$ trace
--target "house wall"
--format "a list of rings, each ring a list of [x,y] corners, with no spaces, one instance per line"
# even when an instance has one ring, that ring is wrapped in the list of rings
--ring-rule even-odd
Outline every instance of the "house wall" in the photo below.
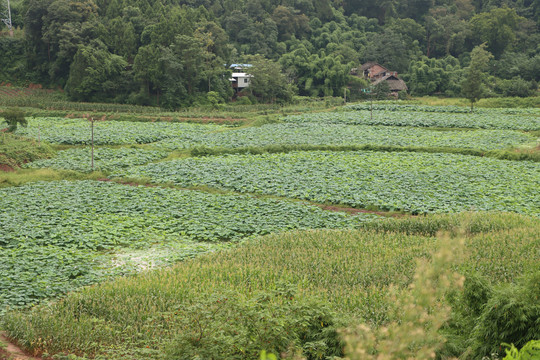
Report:
[[[249,77],[245,76],[247,77],[238,76],[240,77],[237,77],[237,87],[240,88],[244,88],[249,86],[250,85],[250,81]]]

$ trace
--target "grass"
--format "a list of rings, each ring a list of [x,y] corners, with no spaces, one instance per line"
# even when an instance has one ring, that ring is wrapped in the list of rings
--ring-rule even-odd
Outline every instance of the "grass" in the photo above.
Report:
[[[533,97],[522,98],[516,97],[507,97],[487,98],[481,99],[473,105],[476,107],[491,108],[513,108],[540,107],[540,96],[535,96]],[[466,106],[470,107],[470,100],[463,98],[447,98],[428,96],[423,97],[417,97],[405,102],[416,104],[438,106],[446,106],[450,105],[459,106]]]
[[[19,186],[30,182],[43,181],[77,180],[98,180],[106,177],[105,173],[99,172],[87,173],[83,173],[75,171],[65,170],[43,169],[18,169],[17,171],[11,172],[0,172],[0,188],[14,186]]]
[[[436,237],[410,234],[428,228],[427,233],[448,229],[450,223],[458,229],[465,224],[466,247],[470,260],[457,268],[463,274],[479,273],[494,284],[504,284],[537,268],[539,254],[531,249],[539,249],[540,220],[514,214],[493,214],[473,213],[458,215],[439,215],[388,221],[383,228],[343,231],[313,230],[266,236],[228,251],[206,255],[179,264],[171,268],[148,272],[83,289],[56,303],[36,307],[26,312],[11,312],[4,319],[2,325],[15,340],[35,354],[71,353],[104,359],[137,358],[158,359],[175,336],[181,332],[180,321],[174,314],[182,308],[205,301],[207,297],[232,292],[243,298],[249,299],[260,290],[272,290],[284,283],[295,288],[299,297],[321,299],[340,315],[344,324],[360,320],[375,325],[387,323],[390,304],[387,292],[390,283],[403,288],[411,282],[417,258],[425,258],[434,250]]]
[[[0,165],[3,165],[9,168],[16,168],[27,162],[33,161],[38,159],[49,158],[53,156],[55,152],[50,146],[32,139],[27,139],[5,132],[0,132]]]
[[[366,145],[279,145],[242,147],[236,148],[207,147],[203,146],[196,147],[189,150],[189,154],[194,157],[222,155],[227,154],[254,154],[277,153],[286,153],[298,151],[333,151],[337,152],[360,151],[408,152],[427,153],[442,153],[468,155],[474,156],[494,158],[503,160],[526,161],[540,162],[540,152],[538,148],[527,148],[512,150],[483,150],[446,147],[399,146],[385,145],[370,144]],[[185,151],[172,154],[164,161],[180,158],[184,158],[188,157]]]

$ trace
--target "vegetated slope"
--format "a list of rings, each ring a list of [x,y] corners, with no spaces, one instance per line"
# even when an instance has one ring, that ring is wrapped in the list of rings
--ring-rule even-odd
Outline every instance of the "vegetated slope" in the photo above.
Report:
[[[9,133],[0,133],[0,166],[5,167],[5,169],[0,169],[0,170],[11,169],[22,165],[27,162],[39,159],[52,157],[55,153],[49,145],[42,143],[37,144],[36,140],[22,138]]]
[[[145,176],[158,183],[172,182],[183,187],[201,185],[250,193],[268,194],[309,200],[321,203],[327,202],[361,208],[374,207],[384,210],[400,210],[415,213],[444,212],[457,212],[467,210],[488,210],[513,211],[540,216],[540,165],[526,161],[518,162],[452,154],[396,153],[363,151],[349,152],[294,152],[285,154],[233,155],[167,161],[134,168],[115,174],[130,177]]]
[[[160,359],[165,354],[226,349],[232,358],[259,358],[258,350],[285,351],[289,342],[306,351],[305,343],[296,342],[293,332],[303,324],[314,327],[305,334],[320,334],[319,348],[326,356],[341,346],[331,343],[331,333],[336,327],[363,321],[376,325],[388,322],[388,285],[395,284],[401,289],[410,283],[417,257],[427,257],[436,245],[435,237],[422,235],[445,230],[465,236],[468,259],[456,270],[467,276],[480,276],[499,286],[515,281],[519,276],[537,270],[540,223],[538,219],[513,214],[473,213],[456,215],[436,215],[398,220],[388,220],[378,225],[366,225],[367,229],[340,231],[318,230],[302,231],[266,236],[237,248],[188,260],[171,268],[148,272],[83,289],[52,305],[40,306],[26,312],[11,312],[6,315],[3,325],[12,337],[35,353],[54,353],[63,352],[109,359],[133,358],[138,359]],[[254,336],[250,354],[234,345],[242,342],[242,336]],[[321,320],[320,327],[308,320],[296,319],[299,309],[312,311],[304,314],[309,319],[314,318]],[[276,338],[283,339],[286,348],[274,347]],[[279,311],[279,307],[296,308],[287,315]],[[226,333],[231,343],[216,342],[212,339],[224,339]],[[276,333],[264,328],[264,324],[276,326]],[[244,324],[258,324],[262,327],[250,328]],[[199,325],[216,331],[200,331]],[[278,319],[276,325],[271,321],[274,316]],[[269,320],[263,321],[260,316],[268,316]],[[266,295],[259,295],[259,291],[266,291]],[[250,307],[263,315],[258,316]],[[234,330],[240,335],[235,339]],[[283,324],[291,325],[282,329]]]
[[[114,269],[121,261],[111,263],[111,252],[121,248],[146,249],[156,246],[168,249],[169,254],[157,262],[168,263],[221,247],[223,243],[240,241],[248,237],[293,229],[322,228],[356,228],[364,221],[375,219],[375,215],[363,214],[352,216],[342,213],[332,212],[299,202],[270,199],[259,199],[235,194],[212,194],[195,191],[131,186],[95,181],[37,182],[23,186],[0,189],[0,294],[0,313],[8,306],[22,306],[32,304],[102,279],[112,273],[130,272],[134,269]]]

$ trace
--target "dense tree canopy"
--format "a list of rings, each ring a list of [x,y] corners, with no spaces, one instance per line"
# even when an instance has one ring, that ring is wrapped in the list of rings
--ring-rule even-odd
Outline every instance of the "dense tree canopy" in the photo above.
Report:
[[[14,38],[0,34],[0,48],[6,56],[0,59],[0,81],[23,84],[31,82],[64,87],[72,100],[111,101],[164,106],[171,108],[208,103],[207,93],[212,91],[212,101],[229,101],[233,94],[229,81],[231,71],[227,64],[246,63],[249,56],[258,55],[264,68],[274,71],[278,67],[289,90],[280,95],[267,95],[259,91],[258,101],[274,101],[283,96],[288,99],[292,88],[298,95],[317,96],[342,96],[355,82],[349,72],[366,61],[375,61],[403,76],[413,95],[442,94],[451,96],[460,94],[473,49],[483,43],[493,56],[486,70],[494,79],[485,84],[495,93],[525,96],[535,89],[540,78],[540,35],[538,31],[540,9],[538,1],[406,0],[377,0],[369,2],[357,0],[166,0],[12,0],[13,22],[18,29]]]

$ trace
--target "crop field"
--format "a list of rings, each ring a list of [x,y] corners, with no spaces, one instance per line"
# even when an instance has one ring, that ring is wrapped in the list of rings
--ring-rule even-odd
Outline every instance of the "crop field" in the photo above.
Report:
[[[512,115],[516,114],[521,115],[525,114],[534,115],[540,115],[540,110],[534,107],[524,108],[476,108],[472,114],[469,107],[448,105],[442,106],[419,105],[409,104],[398,104],[384,101],[382,102],[375,102],[373,105],[369,103],[361,103],[349,105],[344,107],[345,109],[362,110],[368,110],[372,109],[377,110],[395,111],[402,112],[424,112],[435,113],[458,114],[467,114],[471,115],[478,114],[497,114]]]
[[[103,148],[96,148],[94,152],[94,169],[98,171],[116,171],[123,169],[145,164],[165,158],[169,154],[163,151],[131,148],[110,149],[101,147]],[[47,168],[73,170],[83,172],[87,172],[91,171],[91,153],[89,148],[76,148],[59,151],[54,158],[37,160],[26,164],[22,167],[29,168]]]
[[[441,131],[424,128],[385,126],[349,125],[319,122],[274,124],[235,130],[202,134],[197,138],[186,139],[170,137],[152,145],[172,150],[201,146],[212,148],[218,147],[223,148],[262,147],[276,145],[365,145],[371,144],[397,146],[440,147],[487,150],[505,149],[536,142],[536,138],[518,131],[500,130],[472,130],[468,131],[456,130]]]
[[[379,232],[373,229],[346,231],[317,230],[265,236],[235,249],[202,256],[167,269],[143,273],[134,277],[123,278],[71,294],[64,301],[51,305],[38,307],[29,312],[7,314],[5,327],[36,354],[69,352],[101,359],[160,359],[173,348],[188,351],[188,344],[175,339],[184,332],[190,332],[209,313],[222,329],[227,329],[225,321],[233,321],[239,331],[241,325],[230,318],[219,319],[218,308],[212,307],[208,299],[220,302],[228,297],[239,302],[258,298],[261,291],[278,288],[285,283],[301,298],[316,298],[328,304],[337,314],[333,320],[341,327],[359,320],[374,324],[387,322],[389,306],[388,285],[395,284],[402,288],[411,281],[417,257],[427,257],[437,244],[435,237],[402,233],[397,226],[390,232]],[[478,273],[497,284],[505,284],[516,280],[522,273],[534,270],[540,259],[538,253],[530,250],[540,246],[538,232],[540,224],[538,220],[515,215],[493,215],[493,224],[502,224],[502,228],[489,230],[491,223],[485,219],[485,214],[458,216],[456,223],[466,221],[473,231],[467,235],[466,250],[471,260],[461,265],[459,271],[463,274]],[[449,223],[449,216],[439,216],[432,219],[417,219],[407,222],[411,229],[421,229],[437,223]],[[263,308],[284,307],[274,295]],[[218,335],[212,334],[206,335],[210,341]],[[241,353],[237,350],[232,353],[241,358]],[[242,337],[236,337],[236,342],[243,342]],[[249,358],[257,358],[257,354],[250,354]],[[118,336],[125,340],[118,343]]]
[[[540,336],[533,324],[525,335],[511,319],[526,321],[540,317],[530,298],[535,297],[540,259],[540,112],[536,109],[476,109],[474,113],[462,107],[375,103],[372,121],[367,103],[318,112],[290,115],[295,112],[262,107],[263,113],[254,108],[241,126],[160,121],[117,121],[95,121],[94,171],[90,167],[90,121],[49,116],[28,118],[28,127],[19,127],[16,136],[0,136],[0,160],[9,173],[0,173],[0,302],[0,330],[29,353],[47,360],[192,359],[196,358],[261,359],[261,349],[289,358],[300,352],[309,360],[344,356],[343,330],[362,323],[374,328],[404,323],[400,300],[412,292],[411,283],[437,270],[439,249],[457,248],[447,267],[466,279],[448,285],[448,296],[427,306],[438,316],[443,300],[450,310],[439,315],[448,321],[438,332],[448,340],[437,348],[441,359],[472,354],[467,360],[491,355],[504,341],[518,345]],[[161,115],[158,108],[144,111],[156,118],[182,117],[182,113]],[[491,312],[509,308],[502,322]],[[419,261],[435,268],[418,274]]]
[[[367,125],[400,126],[427,127],[454,128],[489,129],[502,129],[532,131],[540,130],[540,115],[537,111],[534,115],[529,113],[508,114],[498,111],[492,111],[476,113],[454,113],[419,111],[395,111],[389,110],[385,107],[375,110],[372,118],[369,110],[364,105],[360,111],[350,111],[295,115],[290,115],[283,120],[289,123],[321,122],[325,123]]]
[[[209,194],[195,191],[129,186],[112,183],[84,181],[80,182],[46,182],[0,190],[0,202],[2,209],[0,216],[0,268],[3,275],[0,279],[0,310],[7,305],[21,306],[61,293],[78,285],[85,284],[97,276],[99,268],[105,271],[104,259],[97,258],[91,254],[104,253],[119,248],[148,248],[154,245],[183,244],[172,257],[178,259],[191,254],[212,249],[209,245],[238,241],[250,236],[262,235],[282,230],[316,228],[356,228],[364,221],[377,218],[370,214],[353,216],[342,213],[324,211],[319,208],[300,203],[268,199],[259,199],[238,195]]]
[[[513,211],[540,216],[540,166],[536,163],[510,161],[449,154],[395,153],[361,151],[355,152],[319,152],[296,152],[285,154],[235,155],[185,159],[157,163],[135,168],[110,176],[147,177],[158,183],[172,182],[183,187],[203,185],[242,192],[275,195],[309,200],[321,203],[327,202],[360,208],[373,207],[384,210],[396,211],[400,210],[415,213],[450,212],[473,210],[485,211],[490,210]]]
[[[210,124],[206,125],[181,123],[157,122],[101,121],[94,121],[94,144],[99,145],[115,145],[146,144],[173,137],[180,139],[185,139],[219,129],[219,126]],[[78,145],[91,144],[91,125],[88,120],[80,119],[46,118],[30,118],[28,122],[28,127],[19,128],[16,133],[22,136],[27,136],[54,144]]]

